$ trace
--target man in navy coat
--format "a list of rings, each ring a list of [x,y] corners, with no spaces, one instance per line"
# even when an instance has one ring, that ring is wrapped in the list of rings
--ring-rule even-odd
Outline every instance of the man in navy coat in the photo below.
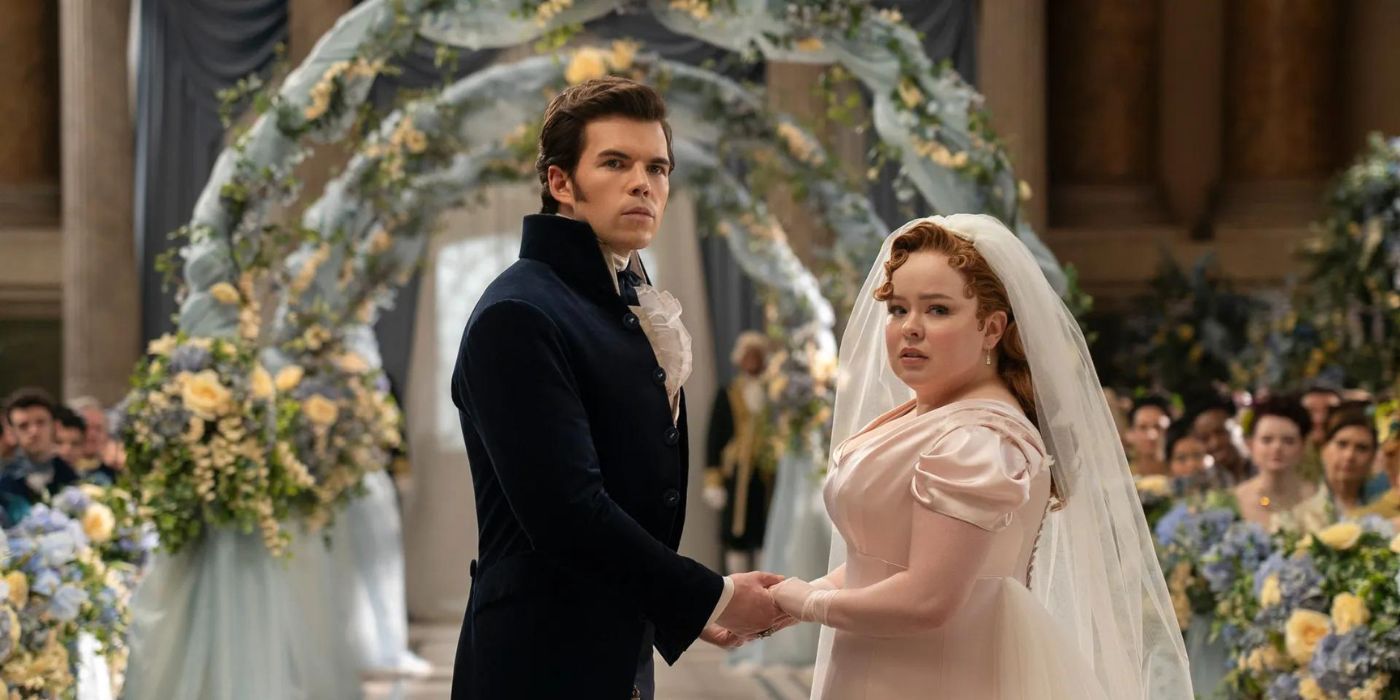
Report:
[[[539,171],[543,213],[525,217],[520,259],[489,286],[467,323],[452,381],[475,489],[480,543],[454,668],[453,700],[521,698],[627,699],[653,697],[652,647],[671,664],[698,638],[728,648],[792,622],[778,610],[766,588],[782,579],[762,572],[722,576],[677,553],[685,514],[688,463],[685,401],[679,386],[689,372],[689,343],[674,299],[651,286],[636,252],[651,243],[666,207],[673,159],[664,102],[651,88],[628,80],[607,77],[571,87],[554,99],[546,111],[540,137]]]

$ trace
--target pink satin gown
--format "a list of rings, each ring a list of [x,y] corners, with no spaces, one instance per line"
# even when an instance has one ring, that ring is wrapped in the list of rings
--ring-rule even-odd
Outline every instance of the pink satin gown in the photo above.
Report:
[[[829,658],[820,660],[812,697],[827,700],[901,700],[919,698],[994,699],[1091,699],[1104,697],[1086,660],[1027,588],[1036,539],[1049,502],[1050,480],[1046,451],[1035,427],[1017,409],[998,401],[968,399],[916,416],[912,401],[880,417],[839,446],[824,490],[825,506],[847,545],[846,588],[867,587],[907,568],[912,546],[937,547],[937,542],[911,542],[911,509],[926,508],[996,533],[968,600],[943,626],[914,636],[880,638],[836,630]]]

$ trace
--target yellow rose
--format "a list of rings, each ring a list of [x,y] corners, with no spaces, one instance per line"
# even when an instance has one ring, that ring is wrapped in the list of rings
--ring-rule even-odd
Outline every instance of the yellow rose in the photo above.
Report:
[[[1018,195],[1021,201],[1029,201],[1033,196],[1033,191],[1029,183],[1022,179],[1018,184]]]
[[[612,42],[612,48],[608,60],[613,69],[619,71],[624,71],[628,69],[632,66],[639,44],[632,41],[621,40]]]
[[[1393,552],[1400,554],[1400,532],[1394,537],[1393,537],[1389,544],[1389,549]]]
[[[289,365],[278,372],[275,381],[275,386],[278,391],[286,392],[296,387],[300,382],[304,375],[304,369],[297,365]]]
[[[320,425],[327,426],[335,422],[338,415],[338,407],[334,402],[318,394],[313,394],[303,404],[303,411],[312,422]]]
[[[381,254],[389,249],[392,244],[392,240],[386,231],[382,228],[376,228],[369,238],[368,243],[369,252],[376,255]]]
[[[82,516],[82,527],[89,539],[98,543],[105,542],[111,538],[115,525],[115,519],[111,510],[106,506],[100,503],[92,503]]]
[[[259,399],[268,399],[272,398],[275,392],[275,385],[273,379],[268,371],[259,363],[253,370],[250,375],[250,389],[253,396]]]
[[[1142,477],[1136,479],[1136,487],[1139,492],[1166,498],[1171,496],[1171,487],[1170,480],[1165,475],[1151,475]]]
[[[207,420],[213,420],[228,410],[232,394],[220,381],[217,373],[213,370],[204,370],[197,373],[181,372],[177,377],[181,383],[181,398],[186,408],[196,415]]]
[[[1312,610],[1300,609],[1294,611],[1286,623],[1285,634],[1285,644],[1289,657],[1300,666],[1307,666],[1317,644],[1329,631],[1329,619],[1327,615]]]
[[[23,608],[27,603],[29,596],[29,591],[28,580],[25,574],[20,571],[12,571],[4,576],[9,589],[9,601],[17,608]]]
[[[1370,612],[1361,598],[1353,594],[1344,592],[1339,594],[1334,598],[1331,611],[1332,619],[1337,632],[1343,634],[1356,627],[1366,625],[1370,619]]]
[[[240,296],[236,288],[227,282],[220,282],[209,288],[209,293],[219,302],[225,304],[235,304],[239,302]]]
[[[915,84],[912,80],[905,79],[898,85],[898,93],[902,101],[908,108],[913,109],[921,105],[924,100],[924,95]]]
[[[1363,531],[1361,527],[1355,523],[1349,522],[1341,522],[1326,528],[1316,533],[1316,538],[1332,549],[1341,550],[1347,550],[1356,545]]]
[[[1266,608],[1278,605],[1281,601],[1281,591],[1278,574],[1270,574],[1264,581],[1261,587],[1259,598],[1260,605]]]
[[[814,37],[807,37],[796,42],[796,47],[799,51],[806,52],[816,52],[820,51],[824,48],[824,44],[821,39]]]
[[[334,364],[342,371],[349,373],[357,374],[367,372],[370,368],[367,362],[358,354],[351,352],[347,352],[336,356],[333,360]]]
[[[600,78],[608,74],[605,55],[601,50],[591,47],[584,47],[575,52],[564,72],[564,76],[568,84],[573,85],[579,84],[592,79]]]
[[[1303,700],[1330,700],[1328,694],[1322,690],[1313,677],[1304,677],[1300,682],[1298,687],[1299,695]]]
[[[148,343],[147,352],[152,355],[167,356],[174,350],[178,343],[176,337],[171,334],[166,334],[157,339],[153,340]]]

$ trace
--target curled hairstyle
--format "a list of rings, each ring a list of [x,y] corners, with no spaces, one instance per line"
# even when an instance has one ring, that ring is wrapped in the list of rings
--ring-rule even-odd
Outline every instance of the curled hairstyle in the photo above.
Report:
[[[556,214],[560,203],[550,194],[548,180],[549,166],[558,166],[572,179],[583,152],[586,125],[590,122],[610,117],[621,117],[644,122],[660,122],[666,139],[668,158],[674,167],[671,129],[668,122],[665,102],[657,92],[647,85],[623,78],[609,76],[591,80],[567,88],[553,99],[547,107],[539,133],[538,154],[535,166],[541,186],[542,214]]]
[[[874,293],[875,299],[883,302],[893,296],[892,275],[915,253],[931,252],[946,255],[950,266],[961,274],[965,282],[964,292],[966,297],[977,301],[976,317],[981,329],[990,314],[1000,310],[1007,315],[1007,325],[995,349],[998,356],[996,368],[999,377],[1011,391],[1027,418],[1039,427],[1031,372],[1006,289],[988,263],[971,242],[932,222],[922,221],[897,237],[892,243],[890,256],[884,265],[885,281]],[[1060,483],[1051,475],[1051,509],[1056,510],[1063,508],[1066,502]]]
[[[887,301],[893,294],[892,276],[914,253],[931,252],[946,255],[950,266],[961,274],[966,283],[964,290],[966,297],[977,300],[976,317],[981,328],[990,314],[1000,310],[1007,315],[1007,326],[995,350],[998,356],[997,372],[1001,380],[1009,387],[1025,414],[1033,423],[1037,422],[1032,376],[1005,287],[972,243],[934,223],[925,221],[916,224],[893,241],[889,259],[885,264],[886,281],[875,291],[877,301]]]

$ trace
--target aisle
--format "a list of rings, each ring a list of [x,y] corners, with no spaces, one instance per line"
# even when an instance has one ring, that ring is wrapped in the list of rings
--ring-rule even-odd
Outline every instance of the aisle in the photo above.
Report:
[[[758,674],[743,675],[724,666],[725,653],[706,644],[696,644],[675,667],[669,667],[657,659],[657,697],[663,700],[805,700],[809,694],[810,672],[783,670],[768,670]],[[415,650],[434,665],[434,674],[426,679],[402,681],[372,679],[366,682],[365,700],[446,700],[450,697],[451,666],[458,630],[454,625],[416,625],[410,630],[411,644]]]

